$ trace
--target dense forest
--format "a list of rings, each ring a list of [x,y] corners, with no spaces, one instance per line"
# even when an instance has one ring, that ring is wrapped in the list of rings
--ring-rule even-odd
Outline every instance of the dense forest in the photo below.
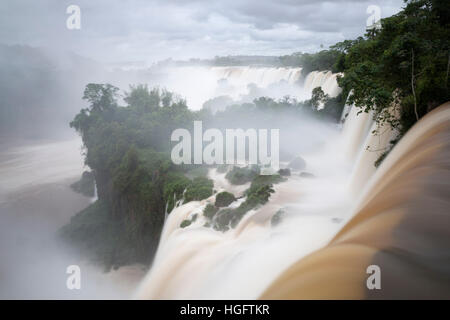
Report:
[[[449,45],[450,29],[449,23],[450,9],[447,1],[437,0],[406,1],[406,7],[398,14],[381,20],[381,29],[371,29],[361,38],[341,42],[316,54],[296,54],[280,57],[280,64],[288,66],[302,66],[304,71],[329,70],[342,73],[337,82],[343,89],[343,94],[331,99],[319,88],[314,89],[311,100],[299,102],[287,97],[278,101],[265,97],[258,98],[251,103],[237,104],[213,114],[206,108],[200,111],[190,111],[184,100],[170,92],[141,85],[133,86],[124,95],[125,106],[119,106],[119,89],[109,84],[87,84],[83,98],[90,106],[81,111],[70,124],[82,137],[85,148],[85,162],[92,169],[98,189],[98,201],[74,217],[62,231],[64,237],[77,243],[108,268],[136,262],[150,263],[156,249],[166,213],[170,212],[178,200],[188,201],[205,199],[215,193],[212,182],[207,177],[205,168],[192,165],[174,165],[170,159],[170,134],[176,128],[192,129],[193,120],[202,120],[206,127],[244,127],[250,123],[254,127],[271,125],[275,127],[283,125],[283,114],[291,120],[307,117],[338,123],[347,97],[349,103],[361,108],[361,112],[373,112],[379,123],[388,123],[399,131],[399,139],[411,126],[428,112],[450,98],[448,87],[450,63]],[[230,209],[225,207],[235,196],[228,194],[217,195],[215,204],[208,204],[203,214],[211,221],[205,226],[224,231],[236,224],[248,210],[268,201],[274,183],[280,182],[290,172],[282,171],[277,175],[266,177],[260,176],[257,168],[224,168],[227,179],[233,184],[252,183],[245,193],[246,199],[238,208]],[[180,227],[187,227],[193,221],[185,220]],[[285,159],[292,162],[294,154],[287,154]],[[279,213],[273,223],[281,217]]]
[[[449,81],[450,61],[450,6],[446,0],[408,0],[404,9],[395,15],[381,20],[381,28],[369,28],[365,35],[354,40],[343,41],[315,54],[306,54],[298,53],[280,58],[284,64],[291,66],[301,66],[308,72],[315,70],[329,70],[342,73],[338,83],[343,89],[343,95],[348,98],[347,103],[355,105],[365,112],[374,111],[380,123],[387,122],[399,130],[401,135],[429,111],[450,99]],[[396,111],[389,110],[394,104]]]

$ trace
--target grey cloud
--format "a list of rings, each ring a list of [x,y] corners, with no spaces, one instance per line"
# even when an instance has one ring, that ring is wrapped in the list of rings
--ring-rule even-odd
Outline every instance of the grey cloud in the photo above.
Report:
[[[388,16],[399,11],[403,4],[402,0],[359,1],[353,0],[322,1],[304,0],[229,0],[225,1],[209,0],[137,0],[115,1],[99,0],[95,1],[83,0],[62,1],[54,0],[29,1],[19,0],[3,0],[0,4],[0,43],[13,44],[29,44],[35,46],[53,47],[63,50],[68,50],[103,61],[143,60],[149,62],[170,57],[176,58],[205,57],[228,54],[286,54],[296,51],[313,51],[319,49],[321,44],[327,46],[342,40],[356,37],[364,32],[367,18],[366,9],[369,5],[380,5],[382,16]],[[78,4],[82,11],[82,30],[70,31],[65,28],[66,9],[69,4]]]

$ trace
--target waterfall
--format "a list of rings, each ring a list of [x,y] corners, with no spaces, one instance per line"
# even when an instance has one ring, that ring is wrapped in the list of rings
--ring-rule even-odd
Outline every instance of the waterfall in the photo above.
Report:
[[[262,295],[262,299],[360,299],[364,298],[383,299],[450,299],[450,219],[449,215],[450,197],[450,103],[446,103],[428,114],[412,127],[390,153],[368,182],[353,212],[353,217],[326,247],[298,261],[280,275]],[[379,266],[381,273],[381,290],[368,290],[366,284],[368,277],[366,270],[369,265]]]
[[[216,75],[218,79],[225,79],[234,85],[247,85],[251,83],[256,84],[258,87],[265,88],[272,84],[284,81],[292,85],[297,83],[300,79],[301,75],[301,68],[271,67],[240,67],[233,66],[231,67],[211,67],[211,71]]]
[[[362,109],[350,105],[348,115],[345,120],[343,127],[341,142],[342,146],[342,152],[349,161],[353,162],[358,155],[361,150],[363,143],[368,135],[371,127],[373,123],[373,113],[362,112]]]
[[[393,130],[389,124],[385,123],[380,125],[374,121],[356,160],[356,163],[350,179],[351,192],[356,195],[357,195],[374,173],[376,169],[374,164],[382,154],[388,150],[390,141],[396,137],[396,131]]]
[[[386,281],[384,285],[393,291],[381,293],[382,297],[423,297],[429,291],[420,292],[421,287],[433,287],[435,293],[450,295],[448,283],[450,258],[448,212],[450,141],[450,103],[432,112],[414,126],[389,154],[378,170],[364,175],[363,164],[371,165],[375,154],[363,152],[364,146],[384,146],[388,138],[369,134],[376,125],[361,114],[345,124],[343,135],[356,138],[358,132],[365,132],[365,137],[360,139],[360,154],[355,157],[352,175],[345,174],[345,164],[327,152],[334,149],[326,148],[320,153],[305,155],[309,170],[318,175],[316,179],[304,179],[293,176],[288,181],[274,186],[275,191],[268,204],[247,213],[236,228],[223,233],[203,226],[205,221],[201,213],[206,204],[214,202],[215,195],[205,200],[186,203],[174,209],[167,219],[152,268],[137,290],[135,297],[141,299],[221,299],[288,298],[353,298],[372,297],[365,287],[367,277],[366,268],[372,264],[381,265]],[[364,189],[359,181],[356,207],[355,196],[341,186],[359,175],[366,184]],[[287,213],[280,225],[271,226],[271,218],[280,208]],[[229,187],[213,169],[209,176],[215,180],[215,187]],[[200,217],[189,227],[180,228],[181,221],[191,218],[195,213]],[[422,266],[426,266],[431,272],[420,275]],[[410,273],[415,278],[399,275],[400,271]],[[373,124],[351,124],[356,120]],[[334,169],[329,171],[331,157]],[[443,272],[442,278],[434,278]],[[396,283],[404,286],[396,289]]]
[[[205,222],[202,212],[207,203],[214,203],[215,195],[206,200],[186,203],[174,209],[167,217],[152,268],[137,290],[135,297],[142,299],[200,299],[233,298],[252,299],[257,298],[276,277],[298,259],[326,245],[338,231],[347,218],[351,202],[342,186],[349,177],[345,169],[346,161],[340,161],[333,156],[335,151],[325,146],[312,153],[302,155],[308,164],[308,170],[316,175],[316,179],[306,179],[296,175],[291,176],[286,182],[274,185],[275,192],[264,207],[249,211],[235,228],[223,233],[204,226]],[[226,190],[238,196],[250,185],[234,186],[225,179],[225,173],[218,173],[216,169],[210,169],[209,176],[214,182],[214,189],[218,192]],[[285,212],[285,216],[280,224],[275,227],[271,226],[271,218],[281,209]],[[181,221],[191,219],[195,214],[199,217],[187,228],[180,228]],[[336,144],[339,138],[327,138],[332,146]],[[238,284],[246,282],[245,289]],[[299,244],[292,247],[292,243]]]
[[[249,102],[261,96],[267,96],[278,100],[286,96],[290,96],[300,101],[310,99],[313,88],[320,87],[331,97],[336,97],[341,91],[336,79],[339,74],[334,74],[330,71],[310,72],[303,80],[302,68],[278,67],[232,66],[184,66],[169,68],[165,74],[165,78],[160,80],[160,84],[170,90],[178,93],[186,99],[190,108],[195,109],[201,109],[204,103],[208,100],[223,96],[227,96],[231,98],[230,104],[239,101]]]
[[[94,182],[94,195],[91,200],[91,203],[93,203],[97,201],[98,199],[97,185],[95,179]]]
[[[202,212],[207,203],[214,203],[215,195],[205,200],[186,203],[175,209],[170,213],[165,223],[156,255],[151,269],[137,290],[135,297],[141,299],[254,299],[258,297],[280,273],[302,257],[326,245],[339,230],[347,218],[351,202],[342,186],[348,177],[343,169],[345,164],[340,162],[325,147],[310,154],[302,155],[307,163],[308,171],[316,175],[314,179],[293,175],[285,182],[273,185],[275,192],[266,205],[248,212],[234,229],[222,233],[206,226]],[[228,183],[223,174],[218,174],[216,169],[211,169],[208,176],[214,180],[214,187],[217,191],[228,190],[238,196],[247,186],[233,186]],[[274,227],[270,220],[281,209],[285,214],[280,223]],[[179,226],[184,219],[190,219],[197,214],[196,221],[184,229]],[[328,139],[333,146],[336,142],[332,137]],[[232,203],[229,207],[235,207],[239,203]]]
[[[331,97],[336,97],[341,93],[341,89],[337,83],[337,76],[340,74],[334,74],[330,71],[314,71],[309,73],[306,77],[304,84],[304,88],[305,92],[309,94],[309,98],[310,97],[312,90],[317,87],[321,87],[323,91]]]

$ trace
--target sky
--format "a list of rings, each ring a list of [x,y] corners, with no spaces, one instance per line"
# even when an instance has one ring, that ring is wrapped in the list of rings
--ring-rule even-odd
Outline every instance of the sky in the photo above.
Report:
[[[296,52],[314,52],[340,41],[354,38],[364,33],[368,18],[374,14],[367,13],[368,6],[378,6],[382,18],[396,14],[403,6],[403,0],[343,0],[325,1],[303,0],[100,0],[0,0],[0,44],[20,44],[74,52],[83,56],[107,63],[128,64],[148,64],[165,59],[211,58],[215,56],[236,55],[281,55]],[[67,29],[66,22],[70,15],[65,12],[70,5],[77,5],[80,9],[81,29]]]

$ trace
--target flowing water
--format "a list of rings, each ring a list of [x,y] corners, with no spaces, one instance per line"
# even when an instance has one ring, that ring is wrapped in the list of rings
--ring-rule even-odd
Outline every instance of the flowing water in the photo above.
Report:
[[[370,114],[358,114],[358,109],[351,108],[341,135],[314,153],[303,155],[307,162],[307,171],[315,173],[315,179],[301,178],[294,173],[286,182],[275,185],[275,192],[267,205],[246,214],[236,228],[224,233],[203,227],[202,217],[186,229],[179,228],[180,222],[194,214],[200,214],[207,203],[214,201],[214,196],[200,202],[192,202],[176,208],[168,217],[153,266],[134,296],[139,299],[214,299],[295,298],[370,298],[433,297],[449,297],[450,221],[448,216],[449,200],[450,105],[446,104],[422,119],[399,143],[377,171],[373,164],[381,150],[385,150],[394,134],[390,128],[376,126]],[[372,264],[379,265],[383,273],[383,287],[387,289],[374,293],[366,289],[367,267]],[[270,219],[281,207],[286,213],[280,225],[271,226]],[[227,184],[220,183],[216,172],[210,172],[218,188],[227,189]],[[376,128],[380,134],[372,134]]]
[[[363,298],[384,299],[417,298],[424,299],[434,298],[441,299],[450,298],[450,131],[450,102],[425,115],[400,141],[366,184],[352,213],[353,217],[326,247],[298,261],[279,276],[264,293],[261,297],[270,299],[315,298],[346,298],[359,299]],[[381,290],[368,290],[366,284],[367,277],[366,268],[370,265],[380,266],[381,276]]]
[[[358,113],[359,109],[346,105],[341,119],[346,119],[340,134],[333,126],[314,150],[301,155],[307,162],[306,171],[315,176],[307,178],[294,171],[287,181],[274,185],[275,192],[266,205],[248,212],[235,228],[224,233],[204,227],[203,208],[216,199],[214,195],[207,199],[178,205],[167,215],[156,256],[150,270],[144,277],[142,267],[130,266],[106,274],[61,243],[56,236],[58,229],[69,221],[70,217],[96,199],[90,199],[74,193],[69,187],[83,172],[80,139],[3,146],[0,158],[0,298],[111,298],[172,299],[341,298],[450,298],[450,220],[448,216],[450,185],[450,104],[445,104],[419,121],[395,147],[377,170],[373,164],[396,134],[387,126],[378,127],[371,114]],[[194,68],[188,75],[196,78],[192,83],[193,96],[199,104],[214,96],[230,92],[236,98],[249,94],[250,84],[280,93],[293,92],[299,97],[308,97],[315,86],[321,86],[327,94],[334,96],[339,93],[335,74],[328,72],[313,72],[302,79],[301,69],[240,67]],[[209,173],[217,191],[227,190],[239,198],[249,185],[235,186],[229,183],[223,174],[212,168]],[[381,266],[383,291],[368,291],[366,285],[366,268],[372,264]],[[72,291],[66,288],[66,267],[72,264],[80,265],[82,272],[82,291]],[[284,212],[281,222],[273,227],[270,219],[281,208]],[[187,228],[180,228],[180,223],[196,214],[200,217]],[[185,77],[179,85],[189,91],[189,79]],[[236,207],[246,198],[240,198],[229,206]]]
[[[59,228],[69,222],[71,216],[89,205],[94,200],[74,193],[69,185],[79,179],[84,169],[82,156],[80,138],[61,141],[31,141],[3,144],[0,159],[0,299],[66,299],[127,298],[143,273],[139,266],[132,266],[109,273],[103,273],[102,268],[91,264],[70,247],[63,244],[57,234]],[[66,286],[67,277],[66,270],[69,265],[78,265],[81,269],[81,290],[69,290]]]
[[[164,227],[157,254],[150,272],[141,284],[136,294],[136,298],[157,299],[209,299],[256,299],[282,271],[302,257],[326,245],[350,217],[352,205],[348,184],[352,167],[348,165],[347,157],[336,156],[343,144],[353,142],[361,132],[352,128],[356,127],[352,122],[362,120],[356,117],[350,117],[345,125],[344,130],[350,132],[344,138],[335,131],[334,138],[327,137],[328,143],[311,153],[302,155],[307,163],[306,171],[314,174],[315,178],[304,178],[294,171],[288,180],[274,186],[275,192],[271,197],[269,203],[246,214],[236,228],[224,233],[203,226],[205,222],[202,216],[202,211],[206,204],[215,202],[214,196],[202,201],[188,203],[177,208],[169,215]],[[249,186],[233,186],[226,182],[223,174],[218,174],[213,168],[210,172],[210,178],[214,180],[216,191],[226,190],[238,196]],[[271,223],[271,218],[280,208],[285,212],[282,222],[274,227]],[[190,226],[183,229],[179,227],[182,221],[196,214],[200,217]]]

